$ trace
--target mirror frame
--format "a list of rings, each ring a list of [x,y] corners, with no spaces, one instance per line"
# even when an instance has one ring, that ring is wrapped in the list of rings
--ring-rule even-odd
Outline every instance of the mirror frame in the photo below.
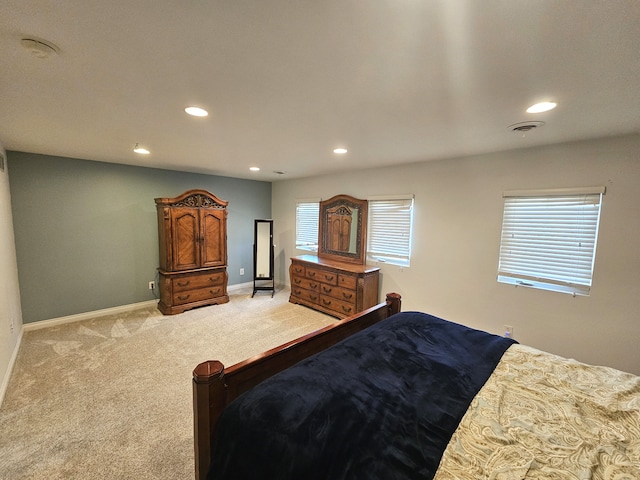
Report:
[[[366,256],[365,252],[368,210],[368,204],[367,200],[358,199],[350,196],[341,194],[320,202],[319,217],[318,257],[320,258],[342,262],[361,264],[365,263]],[[326,216],[328,210],[340,206],[346,206],[351,208],[358,209],[358,213],[355,244],[355,253],[344,252],[328,248],[329,242]]]
[[[254,219],[254,243],[253,248],[254,252],[253,259],[253,297],[257,291],[263,290],[271,291],[273,296],[275,289],[274,255],[273,232],[273,219]],[[260,276],[258,273],[258,265],[263,265],[268,262],[269,271],[267,276]],[[267,226],[269,230],[260,234],[261,226]],[[259,259],[260,255],[266,258]]]

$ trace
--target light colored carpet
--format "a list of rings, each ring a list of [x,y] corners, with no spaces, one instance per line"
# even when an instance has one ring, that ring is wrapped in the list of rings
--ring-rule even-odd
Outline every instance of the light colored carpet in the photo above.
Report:
[[[37,330],[25,332],[0,415],[0,478],[9,480],[66,479],[149,479],[178,480],[194,478],[191,370],[200,362],[216,358],[229,366],[251,356],[334,322],[334,318],[288,302],[289,290],[279,290],[274,297],[260,292],[252,299],[249,292],[240,291],[230,295],[230,303],[197,309],[174,316],[163,316],[154,307]]]

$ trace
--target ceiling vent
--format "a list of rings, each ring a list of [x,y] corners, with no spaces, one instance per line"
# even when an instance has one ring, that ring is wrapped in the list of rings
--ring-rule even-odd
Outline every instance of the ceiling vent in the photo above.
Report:
[[[55,45],[51,43],[41,39],[31,38],[23,38],[21,41],[22,46],[27,50],[34,56],[38,58],[46,58],[50,56],[59,52],[59,48]]]
[[[511,125],[507,128],[510,130],[517,133],[526,133],[530,131],[543,126],[546,122],[538,121],[531,121],[529,122],[522,122]]]

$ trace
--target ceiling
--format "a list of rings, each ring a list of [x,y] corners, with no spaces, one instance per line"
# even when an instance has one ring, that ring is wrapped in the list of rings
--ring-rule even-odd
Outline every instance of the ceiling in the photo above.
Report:
[[[640,1],[636,0],[501,0],[173,0],[0,0],[0,142],[6,149],[109,162],[272,181],[379,166],[448,158],[640,131]],[[22,38],[34,38],[55,44],[59,53],[40,59],[21,46]],[[554,100],[559,106],[550,112],[528,115],[525,108],[540,100]],[[542,120],[546,125],[524,134],[510,131],[510,124]],[[189,117],[183,109],[192,104],[208,109],[206,118]],[[132,152],[136,142],[152,151],[144,156]],[[338,156],[331,151],[342,145],[349,153]]]

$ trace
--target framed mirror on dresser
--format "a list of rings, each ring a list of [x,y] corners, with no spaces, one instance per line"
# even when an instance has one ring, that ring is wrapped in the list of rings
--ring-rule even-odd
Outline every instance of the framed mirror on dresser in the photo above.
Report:
[[[338,195],[320,202],[319,212],[318,254],[297,256],[291,259],[290,274],[291,289],[290,302],[304,305],[339,318],[343,318],[376,305],[379,297],[379,267],[365,265],[368,202],[348,195]]]
[[[366,231],[368,211],[368,202],[346,195],[337,195],[325,201],[321,201],[319,211],[319,228],[318,257],[343,263],[364,264]]]

